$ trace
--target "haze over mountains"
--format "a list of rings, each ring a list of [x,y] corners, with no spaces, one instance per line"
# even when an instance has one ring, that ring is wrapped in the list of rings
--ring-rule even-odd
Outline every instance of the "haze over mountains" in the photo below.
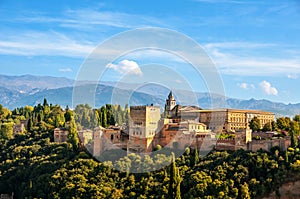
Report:
[[[22,106],[29,105],[35,105],[42,102],[45,97],[51,104],[60,104],[61,106],[72,105],[72,97],[74,81],[63,77],[37,76],[30,75],[14,76],[10,76],[0,75],[0,102],[2,105],[11,109]],[[300,113],[300,103],[296,104],[287,104],[262,100],[248,99],[250,100],[237,99],[221,96],[216,94],[202,93],[193,93],[189,91],[176,90],[174,95],[180,99],[180,104],[187,105],[194,105],[198,103],[200,107],[205,109],[213,107],[216,108],[223,108],[250,109],[270,111],[275,113],[279,116],[283,115],[290,116]],[[135,89],[137,85],[124,83],[118,84],[115,82],[101,82],[97,87],[95,94],[95,102],[96,108],[107,103],[120,103],[122,106],[129,98],[129,104],[133,105],[154,104],[163,107],[169,91],[168,89],[157,85],[150,85],[140,88],[137,90]],[[79,85],[84,89],[90,89],[91,82],[83,82]],[[196,100],[192,104],[190,100],[191,97]],[[112,95],[119,97],[114,97],[112,102]]]

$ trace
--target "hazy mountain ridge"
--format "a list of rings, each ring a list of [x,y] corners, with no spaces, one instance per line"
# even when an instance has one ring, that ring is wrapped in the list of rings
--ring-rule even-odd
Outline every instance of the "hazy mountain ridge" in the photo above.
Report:
[[[0,75],[0,85],[8,89],[20,92],[21,93],[30,94],[38,92],[45,89],[51,89],[65,87],[72,86],[74,82],[75,81],[64,77],[40,76],[29,75],[15,76]]]
[[[69,79],[62,77],[38,76],[29,75],[17,76],[8,76],[0,75],[0,102],[2,105],[11,109],[22,106],[29,105],[35,105],[42,102],[44,98],[53,104],[59,104],[63,106],[72,105],[72,97],[74,80]],[[218,108],[253,109],[275,112],[278,115],[283,115],[292,116],[296,114],[300,114],[300,103],[296,104],[287,104],[262,100],[251,99],[247,100],[237,99],[225,97],[217,94],[203,93],[195,93],[188,91],[176,90],[174,92],[175,96],[179,103],[185,105],[189,104],[194,105],[198,103],[203,109]],[[138,84],[134,84],[126,83],[118,84],[114,82],[103,82],[97,86],[95,103],[96,107],[100,106],[107,103],[119,103],[123,105],[129,100],[130,105],[153,104],[164,107],[165,100],[170,89],[156,85],[151,85],[140,88],[136,90]],[[84,82],[79,86],[89,89],[88,82]]]
[[[48,102],[54,104],[58,104],[64,107],[68,105],[68,106],[72,107],[72,101],[73,87],[62,87],[64,88],[50,89],[46,89],[30,95],[21,94],[21,97],[15,98],[13,102],[5,100],[3,100],[1,96],[6,94],[6,100],[9,96],[13,97],[8,91],[8,89],[4,90],[0,90],[0,103],[7,107],[11,109],[22,106],[29,105],[33,106],[39,103],[42,103],[45,97],[48,101]],[[95,106],[99,107],[105,104],[110,103],[116,104],[118,103],[124,106],[126,104],[124,103],[127,99],[130,99],[130,104],[136,105],[143,104],[163,104],[164,102],[163,100],[147,94],[138,92],[134,92],[127,90],[120,89],[108,86],[102,85],[98,85],[95,94],[96,94],[95,99]],[[113,101],[110,100],[113,93],[116,96],[123,96],[117,98]],[[91,89],[86,85],[79,86],[84,88],[82,89]]]

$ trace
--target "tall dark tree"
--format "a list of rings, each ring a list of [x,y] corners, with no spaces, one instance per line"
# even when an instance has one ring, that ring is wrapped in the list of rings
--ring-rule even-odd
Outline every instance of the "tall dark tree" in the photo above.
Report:
[[[70,122],[72,117],[73,117],[73,113],[69,108],[67,105],[64,116],[65,117],[65,121],[68,122]]]
[[[107,127],[107,113],[105,107],[101,107],[101,114],[102,122],[101,126],[103,127]]]
[[[112,108],[112,105],[108,104],[106,104],[106,105],[105,109],[106,107],[107,120],[107,124],[111,125],[115,125],[115,120]]]
[[[173,152],[172,155],[172,162],[170,166],[170,178],[169,182],[168,197],[171,199],[181,199],[181,195],[180,186],[182,180],[180,176],[179,170],[176,165],[175,158],[175,156]]]
[[[255,132],[260,130],[261,128],[260,120],[256,117],[255,117],[250,121],[249,126],[251,130]]]
[[[27,130],[30,131],[32,130],[33,126],[33,122],[31,116],[28,120],[27,125]]]
[[[272,127],[272,131],[278,131],[277,123],[274,121],[271,122]]]
[[[272,123],[266,123],[263,127],[262,131],[265,132],[274,130],[272,128]]]
[[[38,113],[37,117],[37,121],[40,122],[42,121],[41,113]]]
[[[45,97],[43,103],[44,108],[45,106],[49,106],[47,101]]]
[[[199,155],[197,147],[196,147],[193,154],[189,156],[191,157],[191,166],[195,166],[198,162],[199,164]]]
[[[298,145],[298,137],[300,134],[300,128],[299,123],[295,121],[291,121],[290,125],[290,129],[289,133],[291,137],[291,146],[293,147],[297,147]]]
[[[68,142],[72,144],[74,150],[77,150],[79,145],[79,141],[77,129],[76,125],[75,120],[74,118],[71,118],[69,129],[68,140]]]
[[[128,127],[129,123],[130,118],[128,117],[130,117],[128,104],[126,104],[125,107],[125,117],[124,115],[125,122]]]

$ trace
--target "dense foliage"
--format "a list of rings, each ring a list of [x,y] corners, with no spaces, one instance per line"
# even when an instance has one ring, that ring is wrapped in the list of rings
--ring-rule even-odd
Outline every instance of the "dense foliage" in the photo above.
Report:
[[[0,112],[1,124],[18,123],[20,119],[28,119],[28,123],[25,131],[12,137],[10,127],[1,127],[0,150],[0,193],[13,193],[18,198],[157,198],[253,198],[260,197],[278,189],[279,185],[292,176],[299,177],[300,167],[300,154],[297,143],[285,153],[274,147],[271,152],[260,151],[252,152],[240,150],[235,152],[223,152],[213,151],[206,156],[199,158],[197,150],[187,149],[183,155],[176,159],[176,161],[168,166],[153,172],[141,173],[131,173],[127,172],[130,168],[145,165],[153,168],[174,159],[173,155],[158,154],[153,159],[148,156],[141,157],[135,153],[112,162],[97,162],[83,148],[78,148],[73,136],[65,143],[53,143],[53,128],[58,127],[66,127],[66,123],[70,124],[69,131],[76,131],[75,120],[81,118],[68,108],[64,110],[58,106],[49,105],[46,101],[41,105],[33,107],[25,107],[10,111],[1,107]],[[297,128],[296,124],[291,124],[288,128],[293,128],[296,133]],[[109,111],[110,107],[105,106],[106,115]],[[89,106],[80,110],[92,110]],[[293,121],[299,123],[296,116]],[[82,120],[87,119],[88,114]],[[112,168],[118,168],[121,172]],[[127,113],[123,111],[124,116]]]
[[[114,124],[122,125],[123,123],[128,124],[129,110],[128,105],[126,105],[124,109],[119,105],[113,105],[107,104],[98,109],[91,109],[93,108],[86,104],[84,105],[79,105],[75,108],[74,113],[75,111],[75,120],[79,128],[93,128],[100,125],[101,126],[106,127],[110,125],[116,125]]]

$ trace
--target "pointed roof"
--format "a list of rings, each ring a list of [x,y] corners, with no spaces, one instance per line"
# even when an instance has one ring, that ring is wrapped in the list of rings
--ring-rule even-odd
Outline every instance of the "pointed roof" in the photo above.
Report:
[[[168,99],[170,99],[174,100],[175,99],[172,92],[171,90],[168,96]]]

